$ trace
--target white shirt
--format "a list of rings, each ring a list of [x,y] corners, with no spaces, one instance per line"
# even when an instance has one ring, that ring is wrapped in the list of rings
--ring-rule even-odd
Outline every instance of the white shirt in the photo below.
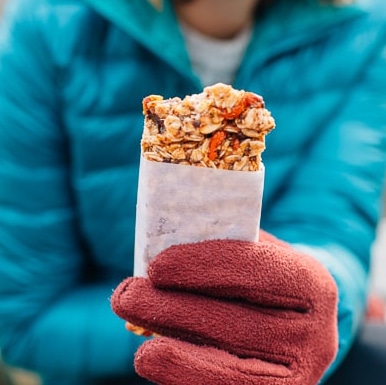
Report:
[[[180,25],[185,41],[188,53],[190,57],[193,70],[201,80],[203,86],[208,86],[220,82],[227,84],[232,84],[234,80],[235,76],[251,37],[252,32],[252,28],[250,27],[242,31],[232,39],[226,40],[218,39],[206,36],[188,26],[182,22]]]

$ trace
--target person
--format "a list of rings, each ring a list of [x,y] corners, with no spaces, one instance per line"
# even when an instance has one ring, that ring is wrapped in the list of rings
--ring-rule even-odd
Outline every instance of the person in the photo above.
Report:
[[[203,87],[219,81],[263,95],[267,107],[276,119],[276,129],[267,139],[264,161],[266,172],[261,227],[327,268],[336,283],[339,297],[337,322],[339,343],[337,356],[325,375],[324,380],[339,367],[353,342],[364,314],[369,270],[370,249],[379,216],[385,166],[386,78],[385,68],[386,12],[381,0],[338,1],[288,0],[167,0],[161,1],[129,0],[15,0],[8,2],[1,28],[0,39],[0,344],[5,362],[40,373],[44,385],[113,384],[115,379],[122,378],[127,382],[134,373],[133,355],[144,340],[125,331],[121,320],[111,311],[109,298],[119,282],[132,275],[136,192],[143,120],[142,100],[146,95],[180,96],[200,92]]]

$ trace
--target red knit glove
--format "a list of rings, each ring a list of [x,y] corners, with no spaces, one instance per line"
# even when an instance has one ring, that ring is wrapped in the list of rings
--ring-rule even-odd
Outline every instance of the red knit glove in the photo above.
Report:
[[[333,360],[337,350],[337,289],[333,279],[327,270],[311,257],[297,252],[264,232],[259,243],[226,240],[206,241],[201,243],[173,246],[156,257],[150,265],[148,271],[149,278],[130,278],[122,282],[115,291],[112,298],[112,309],[122,318],[135,325],[141,326],[163,336],[146,341],[136,352],[135,367],[138,374],[159,385],[315,385]]]

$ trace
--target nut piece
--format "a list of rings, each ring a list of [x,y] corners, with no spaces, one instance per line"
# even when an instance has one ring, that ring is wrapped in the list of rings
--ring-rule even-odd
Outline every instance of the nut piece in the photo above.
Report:
[[[201,94],[188,95],[183,100],[177,97],[165,99],[158,95],[150,95],[143,100],[143,111],[145,116],[144,129],[141,143],[143,156],[148,160],[222,169],[242,171],[256,171],[260,169],[261,155],[265,148],[265,137],[275,126],[275,122],[270,113],[265,107],[262,97],[253,93],[234,89],[228,85],[220,83],[205,88]]]

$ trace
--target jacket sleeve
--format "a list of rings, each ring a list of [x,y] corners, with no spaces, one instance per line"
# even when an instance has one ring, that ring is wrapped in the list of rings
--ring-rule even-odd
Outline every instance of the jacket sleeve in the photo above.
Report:
[[[339,291],[339,350],[336,360],[330,368],[329,373],[335,370],[348,351],[361,323],[366,301],[370,262],[370,251],[380,213],[385,167],[386,145],[386,98],[385,94],[386,84],[385,30],[379,29],[375,47],[351,87],[340,97],[341,101],[334,114],[325,125],[310,148],[306,158],[299,164],[286,192],[272,211],[270,226],[273,233],[316,258],[327,267],[336,280]]]
[[[58,83],[57,72],[50,60],[50,51],[40,23],[34,20],[35,7],[44,16],[36,1],[11,1],[9,11],[1,26],[0,40],[0,345],[4,359],[10,364],[24,367],[51,378],[59,379],[70,378],[69,383],[75,385],[77,377],[120,375],[134,370],[132,364],[134,352],[142,341],[126,332],[123,324],[111,311],[109,298],[116,283],[82,284],[83,253],[77,229],[77,215],[70,186],[69,163],[66,139],[61,123],[57,91]]]

